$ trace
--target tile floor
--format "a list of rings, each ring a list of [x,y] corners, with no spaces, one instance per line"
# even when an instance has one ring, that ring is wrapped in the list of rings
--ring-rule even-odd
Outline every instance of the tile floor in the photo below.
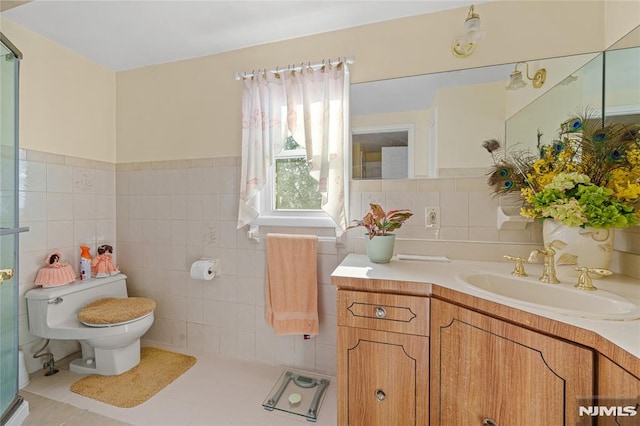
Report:
[[[140,425],[163,426],[193,425],[214,426],[298,426],[312,423],[301,417],[277,411],[266,411],[261,404],[283,372],[284,368],[243,361],[218,358],[211,355],[191,354],[197,357],[197,363],[188,371],[145,403],[133,408],[118,408],[71,392],[68,387],[82,376],[68,370],[68,359],[58,363],[59,373],[46,377],[44,371],[31,374],[29,384],[19,392],[29,401],[30,414],[23,426],[75,425],[90,426]],[[327,426],[336,424],[336,381],[332,378],[315,425]]]

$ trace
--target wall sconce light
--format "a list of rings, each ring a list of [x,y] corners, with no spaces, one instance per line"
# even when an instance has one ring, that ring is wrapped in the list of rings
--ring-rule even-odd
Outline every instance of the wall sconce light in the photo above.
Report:
[[[471,5],[464,24],[464,32],[455,37],[451,47],[453,55],[459,58],[464,58],[470,56],[475,50],[477,42],[485,36],[485,30],[481,28],[481,24],[479,15],[473,11],[475,6]]]
[[[518,66],[525,63],[526,69],[526,75],[527,79],[532,81],[533,88],[541,88],[544,84],[546,80],[547,72],[545,68],[541,68],[536,71],[533,77],[529,76],[529,70],[528,63],[524,62],[520,62],[515,65],[514,71],[510,75],[509,83],[506,87],[507,90],[517,90],[527,85],[523,78],[522,72],[518,70]]]

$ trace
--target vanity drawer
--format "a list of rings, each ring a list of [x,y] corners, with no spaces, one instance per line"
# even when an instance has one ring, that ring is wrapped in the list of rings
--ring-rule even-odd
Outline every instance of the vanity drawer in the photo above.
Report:
[[[338,290],[338,325],[394,332],[417,335],[428,336],[429,326],[429,297],[424,297],[344,290]]]

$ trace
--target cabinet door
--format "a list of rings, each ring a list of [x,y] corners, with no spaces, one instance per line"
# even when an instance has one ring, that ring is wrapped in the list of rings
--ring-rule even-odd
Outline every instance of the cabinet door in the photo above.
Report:
[[[428,424],[428,337],[401,334],[350,327],[338,326],[338,424],[354,426],[380,426],[411,425],[424,426]]]
[[[640,424],[640,379],[622,368],[604,356],[599,355],[598,362],[598,380],[597,405],[599,410],[598,415],[598,425],[627,425],[631,426]]]
[[[585,401],[581,398],[593,395],[594,369],[594,355],[591,350],[525,329],[521,327],[439,300],[432,299],[431,358],[431,425],[469,426],[478,425],[587,425],[592,424],[592,418],[579,415],[578,406]]]

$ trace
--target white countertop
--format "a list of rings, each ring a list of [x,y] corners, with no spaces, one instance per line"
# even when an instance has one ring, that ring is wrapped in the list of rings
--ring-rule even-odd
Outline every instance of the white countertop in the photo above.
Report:
[[[431,261],[401,260],[392,259],[389,264],[378,264],[370,262],[367,256],[362,254],[349,254],[331,275],[335,277],[404,281],[436,285],[491,301],[574,326],[592,331],[640,359],[640,319],[624,321],[608,320],[601,320],[565,315],[520,303],[516,300],[491,294],[474,288],[461,279],[461,274],[473,272],[488,272],[509,275],[513,269],[513,262],[497,262],[454,260],[449,262]],[[599,289],[622,296],[640,306],[640,279],[617,274],[601,279],[593,280],[594,285]],[[525,268],[529,276],[522,279],[537,281],[541,274],[542,264],[526,264]],[[578,276],[568,276],[557,273],[562,284],[556,284],[578,292],[585,291],[574,288]]]

